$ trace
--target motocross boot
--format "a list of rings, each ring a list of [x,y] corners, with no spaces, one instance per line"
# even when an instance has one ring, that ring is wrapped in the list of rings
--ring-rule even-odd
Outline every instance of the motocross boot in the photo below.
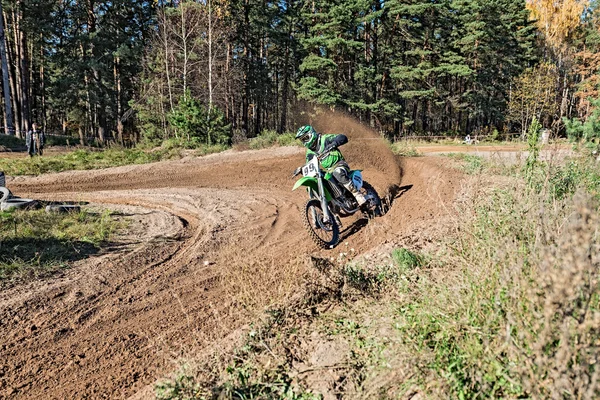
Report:
[[[366,203],[366,199],[364,195],[358,190],[356,188],[353,184],[351,180],[348,184],[344,185],[353,195],[358,203],[359,207]]]

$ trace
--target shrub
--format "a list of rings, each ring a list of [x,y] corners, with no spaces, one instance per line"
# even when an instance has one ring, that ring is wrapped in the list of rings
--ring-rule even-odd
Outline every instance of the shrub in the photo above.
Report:
[[[17,148],[26,146],[25,145],[25,140],[19,138],[15,136],[0,134],[0,146],[5,147],[11,149]]]
[[[404,248],[397,248],[392,253],[392,257],[395,262],[402,271],[411,270],[417,267],[422,265],[423,262],[422,257]]]
[[[249,147],[254,150],[261,149],[277,145],[278,146],[292,146],[298,144],[295,139],[294,135],[291,133],[287,133],[279,134],[273,130],[265,130],[258,136],[249,140]]]
[[[585,122],[575,119],[572,120],[564,119],[564,121],[569,139],[574,142],[582,144],[584,148],[592,152],[597,156],[600,149],[600,98],[590,101],[592,107],[594,107],[594,110]]]
[[[168,120],[170,125],[181,135],[189,141],[196,140],[209,145],[218,144],[229,143],[231,136],[231,125],[225,123],[225,118],[222,112],[214,107],[209,111],[196,99],[190,95],[189,89],[180,100],[178,104],[173,111],[168,114]]]

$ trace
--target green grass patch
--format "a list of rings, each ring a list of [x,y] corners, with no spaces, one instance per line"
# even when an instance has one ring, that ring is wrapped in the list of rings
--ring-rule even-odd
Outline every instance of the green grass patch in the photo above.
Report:
[[[412,270],[417,267],[422,266],[424,262],[422,256],[415,253],[407,249],[403,248],[398,248],[393,250],[392,254],[392,258],[400,269],[403,271],[408,271]]]
[[[62,155],[12,159],[0,159],[0,170],[4,170],[5,174],[14,176],[21,175],[37,175],[52,172],[59,172],[67,170],[86,170],[104,168],[133,164],[142,164],[180,157],[180,153],[176,150],[168,149],[158,149],[154,151],[148,151],[137,149],[110,148],[100,151],[78,150]]]
[[[484,169],[485,162],[483,157],[474,155],[467,153],[450,153],[445,156],[458,161],[461,162],[461,167],[464,172],[471,175],[481,173]]]
[[[43,210],[29,211],[0,212],[0,284],[25,278],[47,276],[60,269],[67,267],[69,262],[84,258],[99,251],[101,244],[108,240],[113,232],[121,226],[108,211],[99,214],[83,210],[77,213],[47,213]]]

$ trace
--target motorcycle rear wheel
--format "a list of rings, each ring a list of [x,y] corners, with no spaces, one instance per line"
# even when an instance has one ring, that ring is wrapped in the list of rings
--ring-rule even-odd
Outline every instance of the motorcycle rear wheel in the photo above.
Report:
[[[304,225],[314,243],[318,246],[324,249],[330,249],[336,246],[339,241],[339,227],[334,217],[328,224],[323,221],[324,214],[319,200],[315,199],[311,199],[306,202],[302,215]]]
[[[369,196],[373,198],[375,205],[372,209],[368,211],[368,217],[372,218],[381,216],[383,215],[382,202],[380,197],[374,187],[372,187],[368,182],[364,181],[361,190],[365,196]]]

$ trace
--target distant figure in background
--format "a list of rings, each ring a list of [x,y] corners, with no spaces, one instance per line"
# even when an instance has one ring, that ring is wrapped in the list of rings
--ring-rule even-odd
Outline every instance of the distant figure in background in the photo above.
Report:
[[[467,135],[465,138],[464,143],[467,143],[465,144],[470,145],[472,142],[470,135]]]
[[[39,130],[37,124],[33,122],[31,131],[27,132],[26,137],[26,144],[28,153],[32,158],[36,154],[43,156],[43,150],[45,142],[45,135],[43,131]]]

